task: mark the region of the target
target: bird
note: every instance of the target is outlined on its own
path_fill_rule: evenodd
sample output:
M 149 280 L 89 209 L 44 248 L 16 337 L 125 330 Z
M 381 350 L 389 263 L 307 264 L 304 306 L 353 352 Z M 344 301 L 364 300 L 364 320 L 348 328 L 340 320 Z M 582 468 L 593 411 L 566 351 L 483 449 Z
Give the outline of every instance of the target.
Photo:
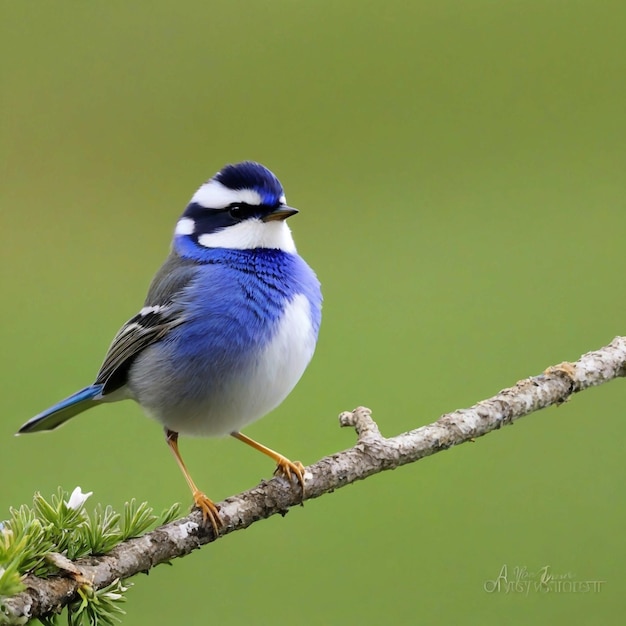
M 165 439 L 192 493 L 194 503 L 217 534 L 222 526 L 218 506 L 197 487 L 184 462 L 178 446 L 178 436 L 233 437 L 272 458 L 277 464 L 275 472 L 298 484 L 304 497 L 304 466 L 244 435 L 240 430 L 279 406 L 299 381 L 314 354 L 321 321 L 322 294 L 319 279 L 297 251 L 287 219 L 299 212 L 288 205 L 280 180 L 266 167 L 252 160 L 226 166 L 198 188 L 176 224 L 169 255 L 153 278 L 142 308 L 116 333 L 93 383 L 31 418 L 19 429 L 18 434 L 52 430 L 78 414 L 100 404 L 130 399 L 138 403 L 144 412 L 163 426 Z

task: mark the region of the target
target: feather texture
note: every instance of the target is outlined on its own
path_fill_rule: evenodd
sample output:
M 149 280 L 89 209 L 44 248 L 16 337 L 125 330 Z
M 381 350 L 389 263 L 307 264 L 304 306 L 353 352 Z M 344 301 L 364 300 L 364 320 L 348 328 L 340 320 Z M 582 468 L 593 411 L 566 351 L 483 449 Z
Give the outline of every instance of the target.
M 101 396 L 102 386 L 93 384 L 73 394 L 32 418 L 21 427 L 18 434 L 50 430 L 55 429 L 66 421 L 78 414 L 102 402 Z

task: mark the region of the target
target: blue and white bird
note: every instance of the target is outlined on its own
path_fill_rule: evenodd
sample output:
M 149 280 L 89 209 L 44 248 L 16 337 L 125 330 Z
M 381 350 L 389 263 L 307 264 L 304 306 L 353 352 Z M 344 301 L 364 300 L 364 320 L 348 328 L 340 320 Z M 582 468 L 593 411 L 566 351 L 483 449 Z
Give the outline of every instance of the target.
M 298 254 L 286 219 L 298 212 L 287 205 L 282 185 L 273 173 L 260 164 L 249 161 L 225 167 L 196 191 L 176 226 L 171 252 L 151 283 L 143 308 L 115 336 L 94 383 L 47 409 L 24 424 L 18 433 L 51 430 L 78 414 L 98 404 L 126 399 L 136 400 L 146 413 L 164 426 L 167 441 L 191 489 L 195 503 L 217 531 L 221 525 L 217 506 L 195 486 L 178 450 L 178 434 L 196 436 L 233 436 L 276 460 L 277 470 L 288 478 L 296 478 L 304 490 L 303 466 L 242 435 L 241 429 L 276 408 L 294 388 L 314 354 L 321 318 L 322 297 L 317 276 Z

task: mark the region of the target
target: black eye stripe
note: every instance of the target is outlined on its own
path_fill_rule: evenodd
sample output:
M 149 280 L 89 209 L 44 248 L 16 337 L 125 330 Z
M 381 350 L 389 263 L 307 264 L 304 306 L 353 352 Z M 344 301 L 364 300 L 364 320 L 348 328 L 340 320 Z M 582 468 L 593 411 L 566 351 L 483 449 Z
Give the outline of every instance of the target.
M 225 209 L 234 219 L 243 220 L 262 214 L 262 207 L 258 205 L 251 205 L 244 203 L 233 203 Z
M 182 217 L 193 221 L 193 230 L 192 234 L 196 239 L 198 235 L 212 233 L 246 221 L 255 218 L 262 219 L 278 207 L 280 203 L 273 206 L 266 204 L 249 204 L 242 202 L 232 202 L 228 206 L 219 208 L 209 208 L 194 202 L 188 205 Z
M 223 208 L 208 208 L 196 203 L 189 203 L 182 217 L 187 217 L 196 220 L 204 219 L 213 215 L 230 213 L 234 208 L 239 215 L 243 218 L 263 213 L 268 209 L 262 205 L 252 205 L 240 202 L 234 202 Z

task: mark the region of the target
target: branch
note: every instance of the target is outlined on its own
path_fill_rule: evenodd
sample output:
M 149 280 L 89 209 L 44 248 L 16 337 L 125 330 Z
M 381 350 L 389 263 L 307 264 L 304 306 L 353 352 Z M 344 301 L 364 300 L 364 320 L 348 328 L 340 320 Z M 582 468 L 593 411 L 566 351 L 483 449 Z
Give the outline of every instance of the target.
M 377 473 L 407 464 L 484 435 L 535 411 L 565 402 L 572 394 L 626 375 L 626 337 L 616 337 L 608 346 L 584 355 L 575 363 L 565 362 L 547 369 L 543 374 L 522 380 L 515 385 L 467 409 L 461 409 L 442 416 L 436 422 L 391 438 L 383 438 L 369 411 L 363 407 L 339 415 L 340 425 L 354 427 L 359 438 L 355 447 L 328 456 L 306 468 L 306 487 L 305 500 L 315 498 Z M 302 504 L 302 496 L 283 477 L 276 477 L 252 489 L 229 498 L 219 504 L 223 527 L 219 537 L 214 537 L 211 526 L 203 524 L 200 512 L 195 510 L 185 517 L 155 530 L 141 537 L 126 541 L 104 556 L 79 559 L 65 569 L 64 574 L 45 579 L 29 575 L 24 579 L 27 590 L 3 601 L 6 618 L 13 619 L 38 617 L 50 612 L 57 612 L 76 595 L 78 587 L 87 580 L 96 589 L 100 589 L 119 579 L 125 579 L 165 562 L 188 554 L 199 547 L 275 514 L 285 515 L 289 508 Z

